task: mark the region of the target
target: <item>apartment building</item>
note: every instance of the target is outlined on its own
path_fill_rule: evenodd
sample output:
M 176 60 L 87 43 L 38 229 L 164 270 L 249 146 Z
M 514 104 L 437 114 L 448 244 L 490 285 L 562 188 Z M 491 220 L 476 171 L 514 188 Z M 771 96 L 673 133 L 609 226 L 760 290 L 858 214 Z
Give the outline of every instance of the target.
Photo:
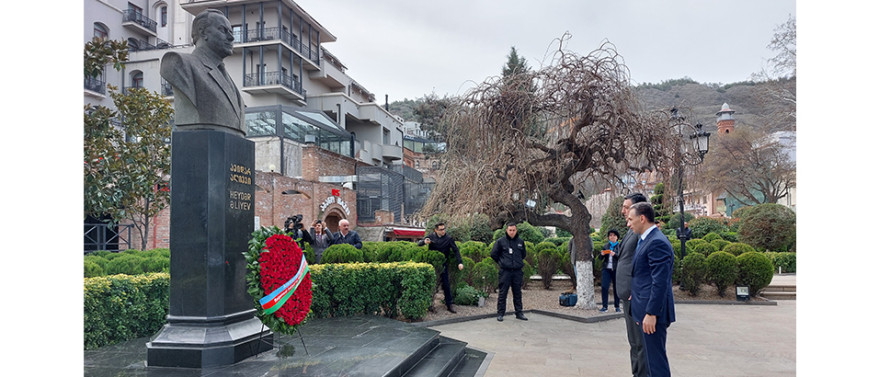
M 272 182 L 272 188 L 257 194 L 257 202 L 272 208 L 257 208 L 258 225 L 282 225 L 291 210 L 304 214 L 307 222 L 319 218 L 334 224 L 344 217 L 357 224 L 357 203 L 366 201 L 357 191 L 357 167 L 385 168 L 391 174 L 402 169 L 403 160 L 403 121 L 376 102 L 376 96 L 346 73 L 347 67 L 324 46 L 338 39 L 293 0 L 85 0 L 84 43 L 96 38 L 129 41 L 129 60 L 123 70 L 117 72 L 109 65 L 98 78 L 85 78 L 84 103 L 113 107 L 106 89 L 107 83 L 121 89 L 139 87 L 161 93 L 173 101 L 173 89 L 159 75 L 160 58 L 169 51 L 191 52 L 193 48 L 191 34 L 193 17 L 205 9 L 215 9 L 224 13 L 233 27 L 234 43 L 233 54 L 224 60 L 227 70 L 239 89 L 246 105 L 247 138 L 255 143 L 257 181 Z M 293 195 L 275 196 L 275 191 L 304 193 L 308 200 L 292 199 Z M 321 206 L 330 200 L 330 191 L 338 198 L 349 198 L 336 206 Z M 390 223 L 402 221 L 402 216 L 377 216 Z M 394 212 L 385 205 L 370 209 Z M 156 245 L 162 244 L 160 235 Z

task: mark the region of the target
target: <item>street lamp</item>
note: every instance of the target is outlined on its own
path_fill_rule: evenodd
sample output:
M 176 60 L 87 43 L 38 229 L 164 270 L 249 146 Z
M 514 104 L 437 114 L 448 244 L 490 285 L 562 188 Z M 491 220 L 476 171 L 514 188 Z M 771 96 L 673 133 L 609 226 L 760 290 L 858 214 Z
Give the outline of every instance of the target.
M 679 160 L 678 179 L 678 200 L 680 215 L 680 223 L 677 231 L 678 237 L 681 243 L 681 261 L 686 255 L 686 242 L 689 238 L 685 233 L 685 221 L 684 198 L 683 186 L 684 158 L 683 152 L 686 147 L 683 143 L 685 134 L 692 130 L 688 137 L 692 143 L 693 149 L 699 156 L 699 160 L 696 164 L 701 163 L 709 149 L 709 143 L 710 133 L 703 130 L 703 124 L 697 123 L 695 127 L 685 122 L 683 116 L 679 115 L 677 108 L 671 108 L 671 120 L 681 139 L 681 155 Z

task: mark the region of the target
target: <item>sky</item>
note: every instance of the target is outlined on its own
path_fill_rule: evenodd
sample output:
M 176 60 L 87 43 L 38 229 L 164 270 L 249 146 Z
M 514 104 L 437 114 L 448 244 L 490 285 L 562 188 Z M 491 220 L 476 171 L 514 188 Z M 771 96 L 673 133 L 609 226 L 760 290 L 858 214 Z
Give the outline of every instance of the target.
M 390 102 L 421 97 L 427 94 L 459 96 L 491 76 L 499 76 L 513 45 L 532 69 L 549 64 L 553 52 L 559 50 L 559 40 L 567 32 L 570 36 L 563 47 L 582 56 L 600 47 L 603 41 L 612 42 L 628 67 L 633 84 L 658 82 L 686 77 L 704 83 L 730 83 L 748 80 L 752 74 L 761 71 L 775 54 L 767 48 L 777 26 L 796 16 L 796 2 L 792 0 L 749 0 L 727 1 L 707 0 L 621 1 L 593 0 L 508 0 L 504 1 L 448 0 L 431 2 L 404 0 L 365 1 L 359 0 L 296 0 L 298 4 L 336 37 L 338 41 L 322 44 L 348 67 L 348 74 L 374 94 L 380 103 L 387 94 Z

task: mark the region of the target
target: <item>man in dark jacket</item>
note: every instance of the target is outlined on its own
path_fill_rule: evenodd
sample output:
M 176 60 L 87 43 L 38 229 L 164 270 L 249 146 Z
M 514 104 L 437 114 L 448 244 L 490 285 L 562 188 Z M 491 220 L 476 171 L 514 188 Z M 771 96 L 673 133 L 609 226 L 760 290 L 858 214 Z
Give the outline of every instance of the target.
M 523 280 L 523 274 L 524 260 L 526 256 L 526 250 L 524 241 L 517 234 L 517 225 L 509 222 L 506 226 L 506 235 L 496 241 L 490 255 L 493 260 L 499 265 L 499 282 L 497 311 L 498 315 L 497 320 L 502 322 L 506 309 L 506 299 L 509 288 L 512 288 L 513 294 L 513 301 L 516 319 L 527 320 L 523 313 L 521 289 Z
M 418 246 L 428 245 L 428 250 L 433 250 L 441 252 L 444 256 L 446 262 L 453 252 L 458 264 L 458 269 L 463 270 L 463 261 L 458 248 L 454 240 L 446 232 L 446 227 L 444 223 L 440 222 L 435 225 L 434 232 L 418 242 Z M 456 309 L 453 303 L 453 293 L 451 290 L 448 269 L 448 263 L 443 263 L 443 270 L 441 274 L 442 287 L 446 306 L 451 313 L 456 313 Z
M 362 243 L 361 239 L 359 235 L 356 231 L 350 230 L 350 224 L 348 220 L 344 219 L 339 221 L 339 232 L 333 235 L 333 240 L 332 244 L 341 244 L 345 243 L 353 245 L 355 248 L 360 249 L 362 248 Z

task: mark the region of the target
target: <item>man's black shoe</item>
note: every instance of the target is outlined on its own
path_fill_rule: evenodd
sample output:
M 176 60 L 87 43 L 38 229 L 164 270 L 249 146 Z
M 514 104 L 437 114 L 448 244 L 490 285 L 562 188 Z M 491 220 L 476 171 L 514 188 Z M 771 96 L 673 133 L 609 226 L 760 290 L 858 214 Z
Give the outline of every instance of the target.
M 447 306 L 448 311 L 452 313 L 457 313 L 456 308 L 454 304 L 451 304 Z
M 503 317 L 505 316 L 501 315 L 498 315 L 497 320 L 497 321 L 501 322 L 503 321 Z
M 515 315 L 516 319 L 527 321 L 528 319 L 522 313 L 518 313 Z

